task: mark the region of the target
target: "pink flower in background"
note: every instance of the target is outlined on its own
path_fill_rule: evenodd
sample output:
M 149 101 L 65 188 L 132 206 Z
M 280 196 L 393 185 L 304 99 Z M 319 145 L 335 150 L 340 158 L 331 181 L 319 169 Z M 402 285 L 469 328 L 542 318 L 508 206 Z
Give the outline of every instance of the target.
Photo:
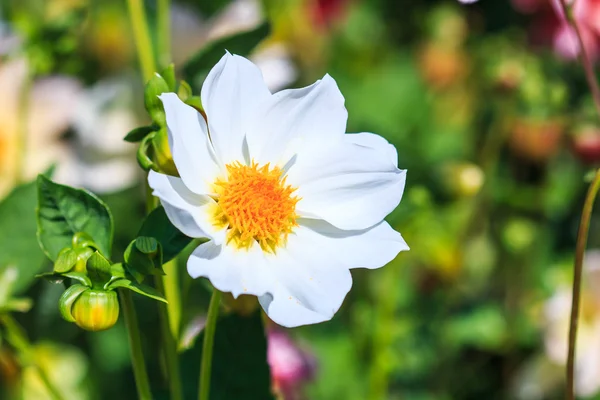
M 560 0 L 512 0 L 514 8 L 523 14 L 535 14 L 530 34 L 532 41 L 535 45 L 551 45 L 556 53 L 561 57 L 567 59 L 575 59 L 579 53 L 579 46 L 575 32 L 569 25 L 561 6 Z M 593 60 L 597 60 L 600 54 L 600 0 L 577 0 L 574 6 L 573 13 L 581 32 L 583 42 L 588 54 Z
M 281 330 L 275 329 L 270 329 L 267 336 L 268 342 L 267 359 L 270 367 L 274 391 L 283 399 L 288 400 L 296 400 L 301 398 L 301 389 L 302 385 L 313 378 L 316 367 L 316 360 L 312 355 L 298 347 L 286 333 Z

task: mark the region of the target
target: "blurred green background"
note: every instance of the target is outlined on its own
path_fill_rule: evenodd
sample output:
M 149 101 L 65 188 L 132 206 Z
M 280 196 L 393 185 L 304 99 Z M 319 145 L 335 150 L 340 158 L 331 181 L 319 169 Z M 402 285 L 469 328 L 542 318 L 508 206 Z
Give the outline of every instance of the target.
M 581 69 L 561 35 L 565 25 L 548 0 L 481 1 L 467 6 L 452 0 L 173 0 L 171 7 L 171 55 L 179 75 L 188 79 L 196 96 L 203 81 L 183 68 L 189 58 L 213 41 L 269 23 L 270 33 L 249 56 L 261 67 L 271 90 L 308 85 L 329 72 L 344 94 L 349 115 L 348 132 L 376 132 L 398 148 L 400 168 L 409 170 L 403 201 L 388 219 L 412 247 L 383 269 L 373 271 L 353 270 L 354 287 L 332 322 L 285 331 L 269 325 L 269 360 L 274 385 L 281 398 L 327 400 L 562 399 L 572 270 L 576 233 L 589 173 L 600 160 L 600 129 Z M 34 186 L 15 188 L 18 169 L 30 180 L 53 165 L 55 180 L 90 189 L 106 200 L 115 214 L 117 256 L 136 234 L 144 215 L 143 174 L 135 162 L 136 147 L 121 140 L 130 129 L 149 122 L 143 110 L 143 86 L 125 0 L 2 0 L 0 7 L 0 200 L 0 282 L 13 281 L 11 295 L 33 299 L 31 311 L 11 314 L 25 329 L 34 357 L 69 399 L 132 399 L 136 397 L 123 322 L 107 332 L 87 333 L 61 319 L 56 303 L 64 287 L 34 280 L 34 274 L 51 269 L 38 247 L 35 237 Z M 581 398 L 600 399 L 600 264 L 599 252 L 587 251 L 576 387 Z M 0 399 L 48 399 L 34 369 L 0 336 Z M 180 277 L 183 292 L 182 341 L 190 348 L 202 325 L 210 294 L 204 282 L 189 280 L 181 262 Z M 158 399 L 166 389 L 156 345 L 159 332 L 156 308 L 150 299 L 136 298 L 150 376 Z M 576 16 L 586 30 L 586 45 L 596 58 L 600 41 L 600 1 L 578 0 L 594 11 Z M 600 219 L 592 218 L 589 248 L 600 247 Z M 152 27 L 157 22 L 157 1 L 145 1 Z M 197 368 L 199 359 L 183 355 L 184 368 Z M 8 290 L 0 284 L 0 312 Z M 26 141 L 19 141 L 19 132 L 26 132 Z M 162 40 L 153 29 L 154 42 Z

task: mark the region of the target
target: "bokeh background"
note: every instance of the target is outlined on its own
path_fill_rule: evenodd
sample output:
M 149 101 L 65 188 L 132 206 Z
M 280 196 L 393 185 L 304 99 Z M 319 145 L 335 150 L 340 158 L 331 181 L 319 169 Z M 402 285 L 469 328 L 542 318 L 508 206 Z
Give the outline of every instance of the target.
M 268 325 L 268 357 L 274 387 L 283 399 L 338 400 L 558 399 L 563 397 L 572 268 L 577 227 L 590 170 L 600 159 L 600 126 L 579 64 L 572 36 L 554 0 L 484 0 L 467 6 L 451 0 L 173 0 L 171 7 L 172 59 L 179 74 L 189 58 L 215 40 L 268 23 L 272 32 L 251 54 L 272 90 L 307 85 L 327 73 L 333 76 L 345 97 L 349 113 L 348 132 L 375 132 L 387 138 L 398 150 L 400 167 L 409 170 L 403 201 L 388 219 L 412 247 L 383 269 L 373 271 L 353 270 L 354 287 L 332 322 L 290 330 Z M 34 279 L 34 275 L 52 268 L 36 244 L 34 202 L 19 199 L 33 186 L 14 187 L 53 167 L 56 181 L 90 189 L 107 201 L 116 217 L 116 254 L 121 254 L 144 217 L 143 173 L 136 164 L 136 146 L 121 140 L 130 129 L 149 123 L 143 107 L 143 86 L 125 0 L 2 0 L 0 7 L 0 200 L 0 314 L 9 294 L 33 300 L 31 311 L 12 315 L 23 326 L 34 357 L 69 400 L 136 398 L 123 321 L 109 331 L 89 334 L 62 320 L 56 303 L 64 288 Z M 594 216 L 586 258 L 576 386 L 580 398 L 600 399 L 600 250 L 600 221 Z M 0 399 L 49 399 L 34 369 L 0 335 Z M 187 278 L 182 260 L 180 274 L 182 288 L 181 349 L 190 348 L 202 326 L 210 294 L 205 283 Z M 143 298 L 136 299 L 152 386 L 165 389 L 156 343 L 159 332 L 155 304 Z M 585 45 L 595 62 L 600 55 L 600 0 L 578 0 L 575 16 L 582 28 Z M 151 27 L 157 20 L 157 2 L 146 0 Z M 10 200 L 23 203 L 19 214 L 4 205 Z M 197 95 L 202 82 L 186 76 Z

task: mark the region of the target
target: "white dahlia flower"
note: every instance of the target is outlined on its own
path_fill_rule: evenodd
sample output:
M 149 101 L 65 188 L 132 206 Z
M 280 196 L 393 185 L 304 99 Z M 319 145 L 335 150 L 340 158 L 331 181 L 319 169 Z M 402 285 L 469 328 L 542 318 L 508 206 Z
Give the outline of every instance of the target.
M 227 53 L 210 72 L 202 88 L 201 97 L 206 119 L 192 107 L 185 105 L 173 92 L 160 95 L 166 112 L 170 147 L 181 178 L 150 172 L 148 180 L 155 196 L 159 197 L 171 222 L 187 236 L 210 239 L 198 247 L 187 261 L 188 272 L 194 278 L 207 277 L 218 290 L 232 293 L 234 297 L 244 294 L 256 295 L 268 316 L 278 324 L 289 327 L 321 322 L 332 318 L 352 285 L 351 268 L 380 268 L 408 247 L 402 237 L 383 220 L 401 201 L 407 171 L 398 169 L 396 149 L 380 136 L 369 133 L 345 134 L 347 115 L 343 97 L 333 79 L 328 75 L 309 87 L 270 93 L 258 68 L 245 58 Z

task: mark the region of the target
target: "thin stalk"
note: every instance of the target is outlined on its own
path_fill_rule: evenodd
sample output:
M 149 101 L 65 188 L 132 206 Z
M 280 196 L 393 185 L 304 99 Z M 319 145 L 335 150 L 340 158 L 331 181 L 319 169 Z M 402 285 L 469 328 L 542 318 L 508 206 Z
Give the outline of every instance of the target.
M 157 0 L 157 29 L 158 33 L 157 42 L 157 53 L 160 67 L 164 68 L 171 62 L 170 39 L 171 41 L 170 32 L 170 0 Z
M 600 118 L 600 88 L 596 79 L 592 62 L 585 48 L 582 36 L 581 31 L 575 18 L 574 17 L 572 10 L 575 1 L 572 2 L 571 6 L 568 5 L 566 0 L 560 0 L 561 5 L 565 16 L 574 32 L 575 32 L 579 48 L 578 58 L 583 67 L 588 85 L 592 94 L 598 115 Z
M 33 79 L 32 73 L 28 70 L 21 88 L 20 98 L 19 99 L 18 118 L 17 122 L 18 124 L 16 142 L 16 152 L 17 158 L 14 172 L 15 174 L 14 181 L 17 186 L 24 181 L 27 152 L 28 125 L 31 90 Z
M 31 344 L 27 338 L 23 329 L 16 320 L 14 320 L 10 314 L 4 314 L 0 316 L 0 321 L 4 325 L 7 334 L 5 338 L 8 343 L 18 351 L 21 359 L 34 367 L 47 391 L 53 400 L 63 400 L 63 397 L 60 392 L 51 381 L 43 368 L 39 364 L 34 356 Z
M 175 337 L 170 329 L 169 318 L 169 311 L 166 304 L 159 302 L 158 308 L 162 341 L 163 341 L 163 350 L 165 359 L 167 379 L 169 383 L 170 397 L 171 400 L 180 400 L 183 398 L 183 394 L 180 377 L 177 350 Z M 165 294 L 165 288 L 162 276 L 155 276 L 155 284 L 158 291 Z
M 567 367 L 567 400 L 575 400 L 574 387 L 574 376 L 575 354 L 579 314 L 581 285 L 582 269 L 583 262 L 588 236 L 590 221 L 594 204 L 600 185 L 600 168 L 596 173 L 594 178 L 588 190 L 582 212 L 577 238 L 574 271 L 572 304 L 570 320 L 569 337 Z
M 144 9 L 143 0 L 128 0 L 128 8 L 139 60 L 141 70 L 143 74 L 144 82 L 147 82 L 153 75 L 156 71 L 156 66 L 148 26 L 146 14 Z
M 215 288 L 210 301 L 207 319 L 204 331 L 204 338 L 200 373 L 199 400 L 209 400 L 212 361 L 213 347 L 221 297 L 222 293 Z
M 150 386 L 141 344 L 141 336 L 138 323 L 131 292 L 125 289 L 119 289 L 119 293 L 121 298 L 121 307 L 127 329 L 132 363 L 139 400 L 149 400 L 152 398 Z
M 179 371 L 179 364 L 177 350 L 179 335 L 180 309 L 180 292 L 177 271 L 177 260 L 174 259 L 163 265 L 165 272 L 165 276 L 155 276 L 155 285 L 157 290 L 165 295 L 168 304 L 158 303 L 158 309 L 161 335 L 165 364 L 166 364 L 165 377 L 169 384 L 171 400 L 177 400 L 182 399 L 183 393 L 181 379 Z M 151 188 L 146 183 L 146 209 L 148 213 L 158 206 L 158 199 L 152 196 Z

